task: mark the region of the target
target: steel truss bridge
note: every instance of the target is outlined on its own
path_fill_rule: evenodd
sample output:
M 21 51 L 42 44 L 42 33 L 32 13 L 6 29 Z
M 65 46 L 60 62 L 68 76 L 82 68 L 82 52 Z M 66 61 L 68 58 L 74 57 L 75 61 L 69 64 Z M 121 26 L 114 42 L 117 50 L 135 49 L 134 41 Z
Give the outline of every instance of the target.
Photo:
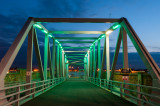
M 36 18 L 30 17 L 26 22 L 13 43 L 1 61 L 0 66 L 0 105 L 16 105 L 14 106 L 23 105 L 65 105 L 63 106 L 72 105 L 136 105 L 159 105 L 160 101 L 160 70 L 158 66 L 152 57 L 149 53 L 140 39 L 126 18 L 115 19 L 73 18 Z M 137 51 L 146 67 L 149 71 L 153 80 L 151 86 L 140 85 L 137 81 L 137 84 L 134 84 L 123 82 L 114 81 L 113 78 L 115 68 L 118 57 L 119 52 L 121 43 L 122 43 L 123 53 L 123 68 L 129 68 L 128 63 L 127 37 L 130 39 Z M 4 81 L 5 77 L 27 36 L 28 36 L 27 60 L 26 75 L 26 83 L 12 83 L 12 86 L 6 85 L 5 86 Z M 56 23 L 54 22 L 65 23 L 114 23 L 110 28 L 105 31 L 50 31 L 45 28 L 41 23 Z M 79 79 L 75 80 L 68 77 L 68 68 L 69 64 L 76 64 L 84 66 L 84 79 Z M 119 29 L 119 33 L 115 50 L 113 61 L 110 68 L 109 40 L 109 36 L 115 29 Z M 32 81 L 32 69 L 33 47 L 34 47 L 40 73 L 40 77 L 41 81 Z M 36 30 L 43 31 L 45 40 L 44 47 L 44 65 L 42 62 L 37 36 Z M 54 34 L 98 34 L 101 36 L 97 37 L 54 37 Z M 77 47 L 62 46 L 61 43 L 76 43 L 81 44 L 86 43 L 90 43 L 90 47 L 83 46 Z M 101 39 L 105 39 L 103 50 L 103 55 L 101 60 L 101 44 L 100 46 Z M 106 78 L 102 80 L 102 72 L 104 69 L 105 60 L 106 62 Z M 146 93 L 141 89 L 150 89 L 151 93 Z M 53 46 L 51 51 L 50 46 L 49 39 L 51 39 Z M 78 51 L 85 48 L 89 50 L 85 51 Z M 51 77 L 47 78 L 47 73 L 50 73 Z M 51 70 L 47 71 L 48 64 L 50 69 Z M 63 39 L 68 41 L 60 41 Z M 135 87 L 134 91 L 131 87 Z M 131 95 L 131 93 L 135 93 L 135 95 Z M 80 60 L 80 57 L 85 58 Z M 100 71 L 97 74 L 97 69 Z M 95 48 L 97 45 L 97 51 Z M 73 49 L 71 51 L 67 49 Z

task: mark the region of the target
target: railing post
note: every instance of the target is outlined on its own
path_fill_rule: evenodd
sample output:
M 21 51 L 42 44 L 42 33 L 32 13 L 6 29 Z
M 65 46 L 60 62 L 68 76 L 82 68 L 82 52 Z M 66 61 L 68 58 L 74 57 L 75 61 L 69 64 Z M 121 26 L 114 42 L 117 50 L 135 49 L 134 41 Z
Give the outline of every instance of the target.
M 140 92 L 141 92 L 139 84 L 137 86 L 137 90 L 138 94 L 137 92 L 137 98 L 140 99 L 141 99 L 141 95 Z M 141 101 L 139 100 L 137 100 L 137 105 L 140 106 L 141 106 Z
M 112 92 L 112 81 L 110 80 L 108 80 L 108 84 L 107 85 L 108 89 Z
M 18 100 L 16 103 L 15 101 L 15 106 L 19 106 L 19 100 L 20 94 L 18 93 L 16 96 L 16 100 Z M 20 91 L 20 87 L 18 87 L 20 86 L 16 87 L 16 92 L 18 92 Z
M 106 89 L 106 79 L 104 79 L 104 86 Z
M 120 86 L 120 93 L 121 91 L 120 97 L 123 97 L 123 93 L 122 95 L 123 91 L 123 83 L 121 83 Z
M 46 84 L 44 79 L 43 81 L 43 90 L 44 88 L 43 93 L 44 91 L 46 86 L 44 85 Z
M 101 86 L 101 78 L 100 80 L 100 88 Z
M 33 93 L 32 98 L 36 97 L 35 96 L 35 88 L 33 87 L 36 87 L 36 83 L 33 83 L 32 88 L 33 88 L 32 93 Z

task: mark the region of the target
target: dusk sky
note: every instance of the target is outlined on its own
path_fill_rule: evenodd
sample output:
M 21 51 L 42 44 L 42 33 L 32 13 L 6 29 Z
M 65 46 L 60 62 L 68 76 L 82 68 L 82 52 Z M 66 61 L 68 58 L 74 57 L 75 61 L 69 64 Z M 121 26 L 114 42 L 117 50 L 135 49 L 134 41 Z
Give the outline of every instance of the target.
M 160 65 L 160 37 L 159 31 L 160 29 L 159 23 L 160 15 L 160 0 L 1 0 L 0 13 L 0 61 L 14 40 L 20 30 L 24 24 L 28 17 L 59 18 L 117 18 L 126 17 L 148 50 L 156 61 Z M 104 31 L 108 29 L 112 24 L 68 24 L 50 23 L 48 24 L 44 24 L 45 27 L 50 30 L 86 30 Z M 114 52 L 116 42 L 118 34 L 118 29 L 110 35 L 110 52 Z M 128 37 L 128 49 L 129 53 L 136 52 Z M 44 35 L 39 34 L 38 39 L 39 37 L 39 43 L 42 49 L 43 47 Z M 87 35 L 68 35 L 69 36 L 85 36 Z M 22 47 L 25 49 L 28 47 L 24 44 Z M 78 45 L 66 45 L 69 46 L 80 46 Z M 23 57 L 26 58 L 24 54 L 19 57 Z M 65 35 L 54 35 L 57 36 L 67 36 Z M 97 37 L 100 35 L 92 35 Z M 103 41 L 101 43 L 103 46 Z M 88 35 L 87 36 L 92 36 Z M 21 50 L 24 51 L 26 50 Z M 133 60 L 128 60 L 131 61 Z

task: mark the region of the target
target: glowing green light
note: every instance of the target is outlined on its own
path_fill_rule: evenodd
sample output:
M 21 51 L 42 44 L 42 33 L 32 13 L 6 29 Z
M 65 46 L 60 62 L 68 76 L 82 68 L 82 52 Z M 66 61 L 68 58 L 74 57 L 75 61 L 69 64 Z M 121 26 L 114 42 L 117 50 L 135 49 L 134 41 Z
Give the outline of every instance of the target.
M 34 24 L 34 26 L 40 29 L 42 28 L 40 25 L 36 24 Z
M 58 40 L 54 40 L 58 43 L 59 45 L 59 41 Z
M 109 30 L 105 33 L 108 34 L 109 34 L 113 32 L 113 30 Z
M 117 26 L 113 26 L 113 30 L 117 29 L 120 25 L 115 25 Z
M 43 32 L 47 34 L 49 32 L 45 30 Z
M 102 38 L 106 36 L 104 35 L 100 37 L 102 37 Z
M 50 34 L 47 36 L 52 37 L 52 35 Z

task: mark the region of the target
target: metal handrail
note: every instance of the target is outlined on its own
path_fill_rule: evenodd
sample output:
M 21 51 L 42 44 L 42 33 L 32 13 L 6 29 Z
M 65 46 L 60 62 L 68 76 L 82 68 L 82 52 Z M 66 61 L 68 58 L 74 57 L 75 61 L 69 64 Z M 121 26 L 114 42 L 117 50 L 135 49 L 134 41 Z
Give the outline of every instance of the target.
M 29 100 L 33 98 L 36 96 L 34 95 L 40 92 L 41 95 L 43 93 L 55 86 L 63 82 L 66 79 L 63 77 L 61 77 L 59 78 L 52 79 L 40 81 L 35 81 L 30 83 L 26 83 L 24 84 L 12 86 L 1 88 L 0 91 L 5 91 L 11 89 L 15 89 L 16 91 L 11 93 L 7 95 L 0 96 L 0 100 L 5 99 L 16 96 L 17 97 L 12 100 L 7 102 L 8 103 L 3 103 L 2 106 L 11 105 L 15 104 L 13 105 L 18 106 L 20 103 L 20 101 L 26 99 L 26 97 L 30 97 L 32 95 L 33 95 L 32 98 L 29 98 Z M 22 96 L 20 96 L 20 94 L 25 93 L 28 92 L 30 92 Z M 24 87 L 29 86 L 31 87 L 29 89 Z M 21 89 L 21 87 L 23 87 L 26 89 Z M 41 92 L 42 91 L 44 92 Z
M 89 77 L 88 80 L 89 81 L 94 84 L 101 87 L 102 88 L 107 89 L 109 91 L 118 93 L 122 98 L 122 94 L 124 96 L 128 96 L 132 98 L 137 100 L 137 105 L 139 105 L 142 103 L 140 102 L 146 103 L 152 105 L 157 105 L 158 103 L 152 101 L 151 103 L 149 100 L 145 101 L 146 100 L 141 99 L 141 95 L 143 95 L 147 96 L 151 98 L 155 98 L 159 100 L 160 100 L 160 96 L 154 95 L 147 93 L 141 92 L 141 88 L 146 88 L 160 90 L 160 88 L 150 86 L 135 84 L 128 83 L 116 81 L 111 80 L 101 79 L 97 78 Z M 135 86 L 138 89 L 136 90 L 135 90 L 123 87 L 125 85 Z M 128 91 L 131 92 L 135 92 L 137 96 L 137 97 L 130 95 L 132 94 L 128 94 L 127 95 L 124 91 Z M 119 88 L 120 90 L 120 91 L 115 90 L 113 87 Z M 119 86 L 117 85 L 116 84 L 120 84 Z M 114 82 L 115 84 L 113 84 Z M 123 91 L 121 90 L 123 90 L 125 90 Z

